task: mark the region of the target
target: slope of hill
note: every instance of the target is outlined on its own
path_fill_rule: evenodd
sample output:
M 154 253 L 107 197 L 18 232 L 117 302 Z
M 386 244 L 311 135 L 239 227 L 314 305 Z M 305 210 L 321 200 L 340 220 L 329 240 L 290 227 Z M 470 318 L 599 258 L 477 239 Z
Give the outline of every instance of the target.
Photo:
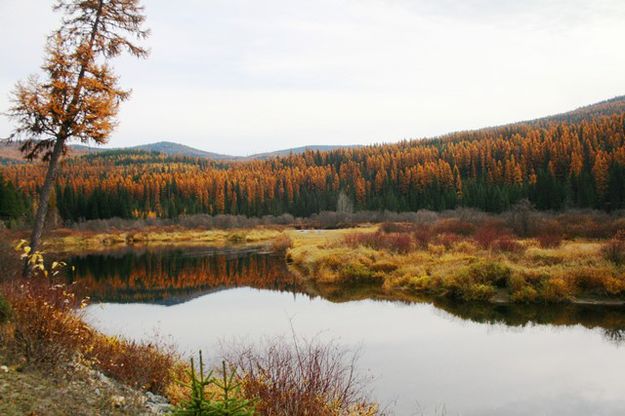
M 315 151 L 324 152 L 331 151 L 344 148 L 348 148 L 361 147 L 361 145 L 309 145 L 305 146 L 292 148 L 269 152 L 255 154 L 242 158 L 248 160 L 262 160 L 269 159 L 277 157 L 283 157 L 288 156 L 292 154 L 297 155 L 301 154 L 307 151 Z
M 348 197 L 356 210 L 416 211 L 420 209 L 443 210 L 461 206 L 501 212 L 525 197 L 540 209 L 591 208 L 610 210 L 625 209 L 625 98 L 620 97 L 565 114 L 527 122 L 452 134 L 434 139 L 401 141 L 397 143 L 336 149 L 314 154 L 301 154 L 288 157 L 237 161 L 215 161 L 204 158 L 162 157 L 162 154 L 120 150 L 66 160 L 56 193 L 57 205 L 62 217 L 67 220 L 146 216 L 175 217 L 179 215 L 201 213 L 258 216 L 288 213 L 299 216 L 307 216 L 320 211 L 336 209 L 340 194 Z M 0 168 L 6 178 L 18 181 L 17 185 L 32 196 L 43 177 L 43 167 L 15 164 Z

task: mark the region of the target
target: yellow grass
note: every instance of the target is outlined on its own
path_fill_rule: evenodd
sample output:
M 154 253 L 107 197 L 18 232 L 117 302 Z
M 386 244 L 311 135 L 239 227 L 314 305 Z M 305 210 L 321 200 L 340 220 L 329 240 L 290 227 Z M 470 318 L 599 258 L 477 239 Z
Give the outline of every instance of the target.
M 195 230 L 176 228 L 163 229 L 155 227 L 134 231 L 113 231 L 105 233 L 99 233 L 63 230 L 55 231 L 46 242 L 46 249 L 52 251 L 96 251 L 113 247 L 150 245 L 148 246 L 171 245 L 180 245 L 223 246 L 235 244 L 239 245 L 268 243 L 283 233 L 281 229 L 273 228 L 265 228 L 226 230 Z
M 574 301 L 585 299 L 625 299 L 625 275 L 622 269 L 604 259 L 601 252 L 603 241 L 577 240 L 566 241 L 558 248 L 540 248 L 534 239 L 520 239 L 516 241 L 524 248 L 518 252 L 497 252 L 480 248 L 470 241 L 459 241 L 450 248 L 431 244 L 425 249 L 418 249 L 402 254 L 360 246 L 350 247 L 344 243 L 343 237 L 352 232 L 375 231 L 375 226 L 364 229 L 349 229 L 304 233 L 296 231 L 289 232 L 295 246 L 287 254 L 292 263 L 292 268 L 304 278 L 319 285 L 344 285 L 360 280 L 379 285 L 385 297 L 402 299 L 406 292 L 432 295 L 457 297 L 467 300 L 513 301 L 518 302 L 551 302 Z

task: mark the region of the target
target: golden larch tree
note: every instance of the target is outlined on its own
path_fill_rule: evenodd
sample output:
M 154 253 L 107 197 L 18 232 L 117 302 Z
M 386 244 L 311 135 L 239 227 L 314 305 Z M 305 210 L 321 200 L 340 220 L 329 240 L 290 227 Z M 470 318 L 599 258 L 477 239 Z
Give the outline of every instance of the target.
M 40 158 L 48 162 L 46 174 L 41 189 L 31 237 L 31 251 L 37 250 L 40 244 L 51 193 L 59 167 L 59 160 L 67 150 L 67 144 L 71 141 L 105 143 L 115 126 L 120 103 L 128 98 L 129 92 L 118 87 L 118 79 L 107 62 L 124 52 L 140 58 L 147 56 L 148 51 L 135 42 L 148 37 L 149 31 L 143 28 L 145 17 L 139 0 L 57 0 L 52 8 L 63 14 L 61 26 L 49 36 L 43 67 L 43 77 L 31 76 L 27 81 L 18 83 L 11 97 L 12 105 L 7 114 L 15 121 L 16 127 L 11 137 L 23 137 L 22 151 L 27 159 Z

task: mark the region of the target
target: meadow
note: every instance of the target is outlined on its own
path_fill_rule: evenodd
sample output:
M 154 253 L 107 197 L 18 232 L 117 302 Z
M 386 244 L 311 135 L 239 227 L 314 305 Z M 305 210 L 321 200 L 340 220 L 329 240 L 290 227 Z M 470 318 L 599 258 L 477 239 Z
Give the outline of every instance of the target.
M 622 218 L 594 212 L 572 212 L 560 214 L 549 214 L 520 210 L 496 216 L 469 210 L 458 210 L 441 215 L 422 211 L 420 221 L 384 223 L 357 228 L 307 232 L 289 231 L 294 244 L 287 254 L 292 267 L 302 278 L 320 287 L 335 285 L 372 285 L 387 298 L 402 299 L 407 293 L 449 298 L 462 302 L 529 303 L 552 302 L 601 303 L 619 304 L 625 301 L 625 278 L 623 266 L 625 259 L 625 235 L 621 230 L 625 224 Z

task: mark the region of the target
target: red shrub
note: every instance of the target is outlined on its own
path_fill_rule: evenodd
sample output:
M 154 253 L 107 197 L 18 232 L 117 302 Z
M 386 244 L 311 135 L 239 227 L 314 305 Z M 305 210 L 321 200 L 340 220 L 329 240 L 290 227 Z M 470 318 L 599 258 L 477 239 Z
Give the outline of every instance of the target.
M 607 260 L 617 265 L 621 265 L 625 263 L 625 232 L 621 232 L 616 233 L 615 237 L 610 240 L 604 244 L 601 250 L 603 257 Z
M 258 415 L 320 416 L 341 415 L 379 415 L 376 404 L 368 401 L 365 397 L 368 379 L 362 377 L 355 368 L 356 356 L 332 343 L 324 344 L 314 341 L 295 339 L 291 342 L 283 339 L 275 339 L 257 346 L 232 346 L 226 354 L 226 359 L 242 373 L 243 392 L 247 396 L 258 400 L 257 405 Z
M 167 386 L 174 382 L 174 369 L 178 360 L 178 356 L 174 351 L 173 347 L 160 343 L 139 343 L 114 337 L 106 337 L 94 332 L 91 347 L 85 353 L 87 358 L 93 360 L 96 366 L 105 374 L 117 380 L 123 380 L 126 385 L 160 394 L 164 394 Z
M 422 248 L 426 248 L 432 239 L 434 235 L 430 226 L 424 225 L 416 229 L 413 234 L 415 241 L 418 246 Z
M 439 245 L 443 245 L 447 249 L 451 248 L 454 244 L 462 240 L 462 239 L 459 235 L 452 233 L 442 233 L 444 234 L 439 234 L 434 240 L 435 244 Z
M 49 284 L 48 280 L 37 278 L 27 279 L 3 284 L 2 292 L 11 307 L 11 320 L 13 331 L 4 335 L 6 339 L 1 340 L 3 345 L 8 348 L 9 352 L 24 359 L 28 364 L 47 367 L 56 367 L 59 363 L 69 360 L 80 347 L 88 340 L 90 331 L 86 325 L 81 321 L 78 307 L 80 303 L 75 296 L 66 286 Z
M 563 240 L 562 235 L 558 234 L 542 234 L 537 236 L 537 240 L 541 248 L 556 248 L 561 245 Z
M 509 229 L 507 229 L 503 223 L 498 221 L 490 221 L 482 224 L 476 231 L 473 236 L 474 240 L 483 248 L 486 249 L 490 248 L 496 240 L 507 238 L 511 238 L 511 233 Z
M 467 236 L 473 234 L 475 230 L 475 226 L 473 224 L 454 218 L 449 219 L 441 220 L 434 226 L 434 233 L 437 234 L 445 234 L 443 233 L 462 235 Z
M 352 247 L 363 246 L 370 247 L 376 249 L 381 249 L 393 251 L 401 253 L 407 253 L 412 249 L 414 245 L 410 234 L 402 233 L 390 233 L 386 234 L 381 232 L 377 232 L 373 233 L 353 233 L 345 235 L 344 240 L 346 244 Z
M 370 247 L 374 247 L 378 244 L 377 239 L 378 233 L 365 233 L 356 232 L 344 235 L 344 240 L 345 244 L 351 247 L 365 246 Z
M 504 252 L 517 253 L 523 251 L 523 246 L 516 240 L 512 238 L 508 237 L 504 237 L 497 240 L 492 244 L 492 248 L 497 251 Z
M 271 246 L 273 251 L 279 254 L 283 254 L 287 252 L 291 248 L 293 247 L 293 241 L 287 234 L 282 234 L 272 241 Z
M 386 234 L 388 235 L 383 236 L 384 246 L 389 250 L 394 251 L 400 253 L 406 253 L 410 251 L 413 247 L 413 242 L 409 234 L 399 233 Z
M 538 234 L 536 237 L 539 244 L 543 248 L 552 248 L 559 247 L 562 242 L 564 234 L 563 230 L 560 224 L 556 221 L 550 220 L 552 221 L 545 220 L 540 224 Z
M 380 225 L 380 230 L 385 233 L 395 233 L 400 232 L 404 233 L 413 231 L 415 229 L 415 225 L 410 223 L 409 223 L 386 222 Z

